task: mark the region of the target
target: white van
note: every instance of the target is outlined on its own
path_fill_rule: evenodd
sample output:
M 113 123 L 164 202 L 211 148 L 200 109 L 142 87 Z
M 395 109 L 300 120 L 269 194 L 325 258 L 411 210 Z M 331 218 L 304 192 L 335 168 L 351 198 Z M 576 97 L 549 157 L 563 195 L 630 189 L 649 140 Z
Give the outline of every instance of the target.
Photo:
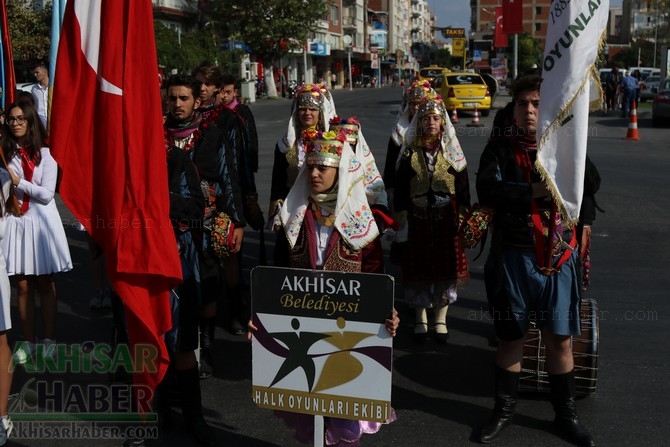
M 645 80 L 653 71 L 658 70 L 660 73 L 660 69 L 655 69 L 652 67 L 629 67 L 628 72 L 634 74 L 635 70 L 639 70 L 641 76 L 641 80 Z

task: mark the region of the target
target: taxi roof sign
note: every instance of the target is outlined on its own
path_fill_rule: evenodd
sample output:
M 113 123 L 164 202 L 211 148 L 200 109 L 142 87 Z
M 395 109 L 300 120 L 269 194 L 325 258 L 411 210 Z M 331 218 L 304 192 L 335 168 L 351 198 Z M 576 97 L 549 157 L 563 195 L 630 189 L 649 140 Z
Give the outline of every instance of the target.
M 442 28 L 441 31 L 444 38 L 461 38 L 465 37 L 465 29 L 463 28 Z

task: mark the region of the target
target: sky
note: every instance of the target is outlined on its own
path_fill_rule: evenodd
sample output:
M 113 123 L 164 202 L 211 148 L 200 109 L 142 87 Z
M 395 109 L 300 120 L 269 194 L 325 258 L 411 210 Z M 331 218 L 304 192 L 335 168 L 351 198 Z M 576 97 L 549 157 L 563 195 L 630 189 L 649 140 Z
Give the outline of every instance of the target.
M 464 28 L 468 31 L 470 24 L 470 0 L 427 0 L 428 5 L 433 14 L 437 17 L 437 27 L 444 27 L 450 26 L 456 28 Z M 610 7 L 620 7 L 623 0 L 610 0 Z M 500 4 L 502 5 L 502 0 L 500 0 Z

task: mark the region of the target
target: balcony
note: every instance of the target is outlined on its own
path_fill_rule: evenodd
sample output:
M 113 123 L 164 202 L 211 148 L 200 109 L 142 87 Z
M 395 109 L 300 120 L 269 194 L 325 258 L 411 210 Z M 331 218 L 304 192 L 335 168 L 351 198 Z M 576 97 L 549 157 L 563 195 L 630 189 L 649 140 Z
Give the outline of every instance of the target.
M 173 19 L 186 18 L 195 18 L 199 13 L 198 4 L 198 0 L 152 0 L 152 3 L 154 11 L 154 16 L 157 18 Z
M 357 29 L 357 25 L 358 21 L 356 17 L 350 16 L 346 16 L 342 17 L 342 25 L 343 29 L 347 29 L 349 30 L 353 29 Z

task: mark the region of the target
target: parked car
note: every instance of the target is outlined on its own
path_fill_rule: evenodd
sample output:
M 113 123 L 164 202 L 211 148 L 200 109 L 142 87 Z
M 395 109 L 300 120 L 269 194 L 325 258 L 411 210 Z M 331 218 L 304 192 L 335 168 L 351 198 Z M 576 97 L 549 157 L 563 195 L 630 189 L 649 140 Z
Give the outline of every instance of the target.
M 643 102 L 647 100 L 652 100 L 657 93 L 660 82 L 660 75 L 652 74 L 647 77 L 646 80 L 640 82 L 640 101 Z
M 442 76 L 445 72 L 449 72 L 451 70 L 435 65 L 430 65 L 432 66 L 421 68 L 418 73 L 417 79 L 421 81 L 426 81 L 431 82 L 438 76 Z
M 20 90 L 25 91 L 30 93 L 32 88 L 36 83 L 34 82 L 30 82 L 28 83 L 17 83 L 16 88 L 17 86 L 17 90 Z
M 492 102 L 491 93 L 487 85 L 482 76 L 476 73 L 466 72 L 449 72 L 435 78 L 431 84 L 434 89 L 441 94 L 446 108 L 449 112 L 455 107 L 457 111 L 474 111 L 476 107 L 478 111 L 484 117 L 489 115 Z
M 652 107 L 652 125 L 655 127 L 666 126 L 670 125 L 670 78 L 666 78 L 660 86 L 658 92 L 653 100 Z

